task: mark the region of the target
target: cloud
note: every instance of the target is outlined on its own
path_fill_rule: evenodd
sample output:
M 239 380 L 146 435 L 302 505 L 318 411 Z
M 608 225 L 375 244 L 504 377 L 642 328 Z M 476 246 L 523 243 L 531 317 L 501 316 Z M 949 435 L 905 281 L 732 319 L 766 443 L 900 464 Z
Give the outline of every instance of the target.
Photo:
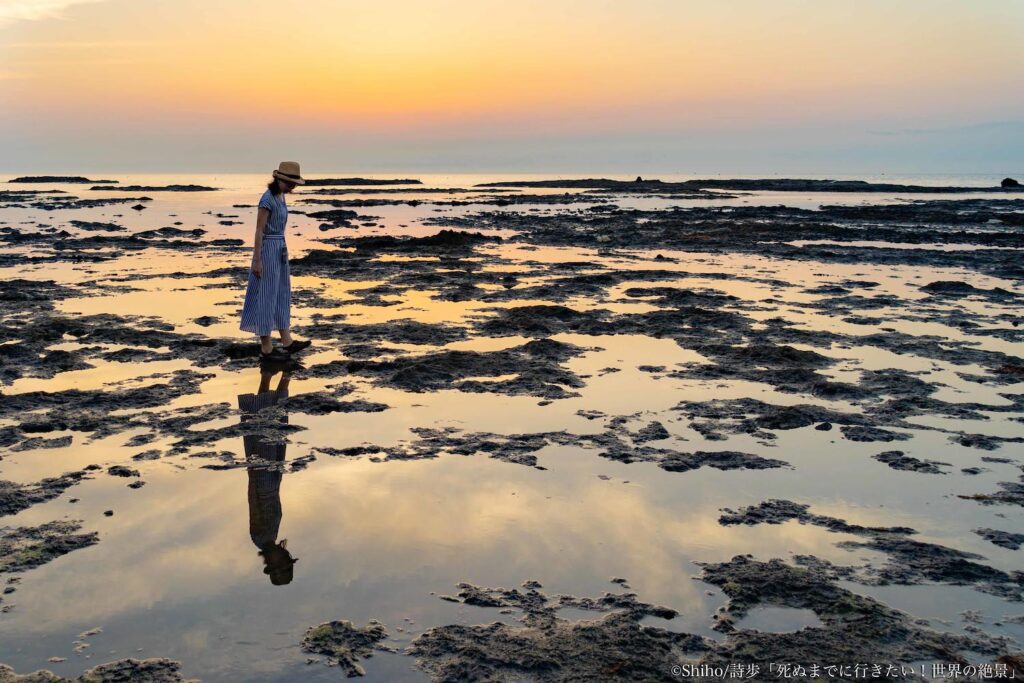
M 65 9 L 75 5 L 97 2 L 102 0 L 3 0 L 0 4 L 0 28 L 20 20 L 37 20 L 55 18 L 61 18 Z
M 118 48 L 122 47 L 129 48 L 152 45 L 154 41 L 146 41 L 133 40 L 129 41 L 48 41 L 16 42 L 8 43 L 5 47 L 11 48 L 82 49 L 101 49 Z

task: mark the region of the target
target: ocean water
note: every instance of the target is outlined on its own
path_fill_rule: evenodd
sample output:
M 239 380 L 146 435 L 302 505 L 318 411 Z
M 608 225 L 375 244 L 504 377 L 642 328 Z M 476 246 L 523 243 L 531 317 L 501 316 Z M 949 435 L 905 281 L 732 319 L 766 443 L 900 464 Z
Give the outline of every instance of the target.
M 809 428 L 778 432 L 772 441 L 744 433 L 710 441 L 676 409 L 678 402 L 747 397 L 778 404 L 815 403 L 836 409 L 857 407 L 779 391 L 755 382 L 681 380 L 643 366 L 671 367 L 707 360 L 671 340 L 639 335 L 589 336 L 561 333 L 553 338 L 589 349 L 564 364 L 586 382 L 576 396 L 549 402 L 497 392 L 402 391 L 355 376 L 341 380 L 295 371 L 287 388 L 293 396 L 351 382 L 355 398 L 387 404 L 382 412 L 291 414 L 285 461 L 316 458 L 283 476 L 277 496 L 282 516 L 275 535 L 297 560 L 290 583 L 273 586 L 252 537 L 263 513 L 250 497 L 254 476 L 244 468 L 215 470 L 193 452 L 167 455 L 168 441 L 130 445 L 144 429 L 103 436 L 68 432 L 70 446 L 2 452 L 0 479 L 26 484 L 89 465 L 125 463 L 140 470 L 147 485 L 136 490 L 102 471 L 56 498 L 0 520 L 4 526 L 32 526 L 58 519 L 78 519 L 101 540 L 22 574 L 0 617 L 0 661 L 23 673 L 44 667 L 69 677 L 99 663 L 125 657 L 167 657 L 181 662 L 183 674 L 207 681 L 329 681 L 343 674 L 306 658 L 299 645 L 305 629 L 330 620 L 385 623 L 394 653 L 378 653 L 363 662 L 370 680 L 429 680 L 402 650 L 433 626 L 514 621 L 510 615 L 440 599 L 462 582 L 497 588 L 538 580 L 549 595 L 597 596 L 621 590 L 609 580 L 622 576 L 643 600 L 677 609 L 681 616 L 649 623 L 719 639 L 710 617 L 727 602 L 721 590 L 697 580 L 699 565 L 747 553 L 761 559 L 809 553 L 842 565 L 879 557 L 835 546 L 854 537 L 799 523 L 724 527 L 718 521 L 721 507 L 738 508 L 775 497 L 810 504 L 812 512 L 869 526 L 913 526 L 919 539 L 983 555 L 987 564 L 1008 571 L 1020 568 L 1020 553 L 993 545 L 971 532 L 979 527 L 1024 531 L 1024 514 L 1015 506 L 981 506 L 956 496 L 996 490 L 998 482 L 1013 479 L 1021 445 L 1009 444 L 996 453 L 1012 463 L 984 463 L 986 452 L 949 443 L 946 433 L 913 429 L 913 440 L 895 444 L 859 443 Z M 161 324 L 177 333 L 250 342 L 237 326 L 244 288 L 218 269 L 248 267 L 250 252 L 203 248 L 217 238 L 252 240 L 255 206 L 267 174 L 111 174 L 124 185 L 202 184 L 219 188 L 213 192 L 149 192 L 144 212 L 117 205 L 69 211 L 0 206 L 0 222 L 26 231 L 47 225 L 75 232 L 70 220 L 112 221 L 134 232 L 174 225 L 205 230 L 195 249 L 127 251 L 107 261 L 27 263 L 0 268 L 3 279 L 51 280 L 82 289 L 82 295 L 57 302 L 57 312 L 71 316 L 110 314 Z M 945 278 L 1020 292 L 1017 283 L 968 272 L 870 264 L 819 264 L 746 255 L 663 253 L 678 260 L 658 267 L 679 272 L 672 285 L 731 294 L 760 307 L 749 314 L 760 322 L 779 315 L 803 328 L 862 335 L 866 330 L 806 306 L 816 299 L 806 289 L 850 279 L 877 281 L 873 293 L 915 302 L 921 284 Z M 542 469 L 496 460 L 482 452 L 406 460 L 329 456 L 317 448 L 390 447 L 416 438 L 411 429 L 452 427 L 468 433 L 600 432 L 603 421 L 586 418 L 587 411 L 627 417 L 632 429 L 659 420 L 671 436 L 650 444 L 684 450 L 737 450 L 786 461 L 789 467 L 765 470 L 668 472 L 647 461 L 625 464 L 575 446 L 549 445 L 535 454 Z M 497 307 L 545 302 L 444 301 L 428 289 L 409 292 L 390 306 L 371 305 L 359 294 L 380 281 L 296 275 L 295 336 L 321 315 L 359 326 L 405 320 L 467 328 Z M 934 629 L 964 632 L 964 610 L 980 610 L 986 633 L 1024 639 L 1024 626 L 1004 620 L 1024 607 L 964 585 L 869 586 L 844 582 L 844 587 L 931 621 Z M 376 225 L 322 232 L 304 212 L 317 210 L 303 190 L 289 197 L 288 249 L 296 260 L 330 236 L 434 234 L 424 219 L 496 209 L 485 206 L 378 206 L 355 209 Z M 842 362 L 826 374 L 840 380 L 870 369 L 909 369 L 944 385 L 939 399 L 1001 404 L 1021 386 L 986 387 L 959 376 L 973 368 L 865 347 L 820 351 Z M 150 386 L 193 365 L 183 357 L 142 362 L 99 361 L 49 377 L 23 377 L 0 387 L 3 395 Z M 525 282 L 545 282 L 551 263 L 587 262 L 612 271 L 644 268 L 637 254 L 505 243 L 485 249 Z M 262 375 L 255 362 L 205 368 L 200 390 L 173 399 L 156 413 L 224 403 L 233 414 L 190 426 L 197 431 L 238 424 L 238 397 L 258 391 Z M 615 198 L 624 207 L 859 204 L 906 202 L 916 195 L 760 192 L 729 199 Z M 976 338 L 942 322 L 901 319 L 902 310 L 881 310 L 896 331 L 970 341 L 982 349 L 1020 355 L 1020 345 L 992 337 Z M 402 353 L 509 348 L 529 339 L 468 335 L 464 340 L 426 345 L 387 344 Z M 924 417 L 921 424 L 1003 436 L 1022 434 L 1012 414 L 994 413 L 981 425 L 947 417 Z M 949 462 L 948 476 L 895 471 L 870 456 L 896 447 L 917 457 Z M 466 188 L 482 182 L 548 176 L 397 173 L 372 177 L 419 177 L 426 187 Z M 601 298 L 577 296 L 561 305 L 624 312 L 652 310 L 650 302 L 623 299 L 628 280 Z M 978 176 L 876 177 L 880 182 L 988 187 L 1000 179 Z M 307 368 L 345 358 L 345 338 L 317 342 L 303 358 Z M 768 612 L 750 617 L 783 630 L 815 624 L 813 615 Z M 465 194 L 379 195 L 339 188 L 347 198 L 464 199 Z M 233 435 L 201 449 L 246 458 L 243 439 Z M 981 315 L 1020 314 L 1012 304 L 967 302 Z M 74 185 L 47 185 L 87 198 L 123 196 Z M 163 458 L 135 462 L 131 457 L 149 449 L 164 450 Z M 89 283 L 123 284 L 122 291 L 88 292 Z M 0 253 L 34 255 L 32 246 L 3 245 Z M 977 465 L 986 469 L 973 477 L 959 471 Z M 52 348 L 78 349 L 71 338 Z M 306 173 L 341 178 L 359 173 Z

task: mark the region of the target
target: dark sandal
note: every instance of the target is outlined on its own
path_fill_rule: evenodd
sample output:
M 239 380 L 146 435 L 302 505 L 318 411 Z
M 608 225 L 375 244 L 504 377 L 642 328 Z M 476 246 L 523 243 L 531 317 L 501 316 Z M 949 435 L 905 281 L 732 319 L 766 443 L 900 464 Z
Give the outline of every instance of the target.
M 291 354 L 299 352 L 311 346 L 311 341 L 307 340 L 300 341 L 294 340 L 290 345 L 280 347 L 287 353 Z
M 266 360 L 270 361 L 275 360 L 286 360 L 289 356 L 288 352 L 279 347 L 274 347 L 271 352 L 266 352 L 260 351 L 260 356 L 261 360 Z

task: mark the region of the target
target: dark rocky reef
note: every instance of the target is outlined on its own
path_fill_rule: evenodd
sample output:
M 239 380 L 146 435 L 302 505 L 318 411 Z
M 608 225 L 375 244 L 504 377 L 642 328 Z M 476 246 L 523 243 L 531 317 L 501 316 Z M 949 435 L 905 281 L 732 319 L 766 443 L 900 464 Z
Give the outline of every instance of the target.
M 716 617 L 716 629 L 729 634 L 726 643 L 713 651 L 705 661 L 721 666 L 737 663 L 758 664 L 763 672 L 756 680 L 778 680 L 777 672 L 767 671 L 769 662 L 798 664 L 803 667 L 852 666 L 859 664 L 898 664 L 917 661 L 966 662 L 967 653 L 976 652 L 993 657 L 1008 653 L 1012 646 L 1007 640 L 956 634 L 932 630 L 923 622 L 868 597 L 856 594 L 836 585 L 830 575 L 814 567 L 793 567 L 778 559 L 762 562 L 741 554 L 728 562 L 703 564 L 702 580 L 720 588 L 729 599 L 729 604 Z M 758 605 L 812 610 L 824 625 L 820 627 L 806 627 L 791 633 L 770 633 L 743 629 L 734 623 Z
M 212 187 L 194 184 L 172 184 L 163 186 L 133 185 L 122 186 L 98 185 L 88 188 L 94 191 L 122 191 L 145 192 L 161 191 L 164 192 L 184 192 L 215 191 L 220 188 Z
M 571 446 L 586 450 L 597 450 L 600 457 L 627 464 L 642 462 L 654 463 L 666 471 L 685 472 L 705 467 L 721 470 L 762 470 L 788 467 L 783 461 L 735 451 L 710 451 L 682 452 L 671 448 L 646 446 L 646 441 L 666 439 L 671 436 L 656 422 L 633 432 L 627 429 L 628 417 L 612 417 L 604 432 L 589 434 L 576 434 L 564 431 L 503 434 L 484 432 L 465 432 L 453 427 L 437 428 L 419 427 L 409 430 L 418 438 L 385 448 L 366 444 L 347 448 L 316 448 L 317 452 L 348 457 L 369 455 L 377 461 L 435 458 L 447 454 L 468 456 L 478 454 L 511 463 L 546 469 L 538 464 L 537 452 L 551 445 Z
M 974 533 L 996 545 L 1011 550 L 1018 550 L 1024 542 L 1024 534 L 1010 532 L 988 528 L 974 529 Z
M 349 178 L 337 178 L 305 179 L 304 187 L 325 186 L 374 186 L 397 185 L 420 185 L 423 181 L 416 179 L 375 179 L 356 177 Z
M 983 493 L 967 495 L 959 495 L 960 498 L 973 500 L 985 505 L 993 505 L 1006 504 L 1011 505 L 1024 506 L 1024 476 L 1023 474 L 1018 482 L 998 482 L 999 490 L 991 493 Z
M 71 471 L 56 477 L 45 478 L 38 482 L 30 484 L 22 484 L 10 481 L 0 481 L 0 516 L 13 515 L 34 505 L 51 500 L 59 496 L 65 491 L 81 482 L 88 474 L 84 471 Z M 66 444 L 62 443 L 58 445 L 70 445 L 70 441 Z
M 702 564 L 702 580 L 721 589 L 730 601 L 715 617 L 715 629 L 727 635 L 722 643 L 690 633 L 667 630 L 640 620 L 652 618 L 673 619 L 677 611 L 642 602 L 633 593 L 607 594 L 599 598 L 545 595 L 538 581 L 525 581 L 522 589 L 486 588 L 460 583 L 458 596 L 441 596 L 446 600 L 520 615 L 518 623 L 454 624 L 430 629 L 414 641 L 408 651 L 436 682 L 529 680 L 558 683 L 585 680 L 669 681 L 674 680 L 729 680 L 732 667 L 742 667 L 744 680 L 771 681 L 780 678 L 770 665 L 817 666 L 824 675 L 826 667 L 885 666 L 917 661 L 966 662 L 968 654 L 1011 658 L 1012 643 L 1006 638 L 987 638 L 931 630 L 924 621 L 837 586 L 832 577 L 815 567 L 795 567 L 778 560 L 763 562 L 739 555 L 727 562 Z M 739 628 L 735 622 L 759 605 L 812 610 L 823 625 L 781 633 Z M 562 617 L 560 609 L 595 612 L 594 619 Z M 827 676 L 836 681 L 846 676 Z
M 836 533 L 844 533 L 862 537 L 864 541 L 842 541 L 837 546 L 848 550 L 869 549 L 885 554 L 889 560 L 883 566 L 841 567 L 827 565 L 829 572 L 838 577 L 871 585 L 885 585 L 889 584 L 912 585 L 929 582 L 953 585 L 970 585 L 981 591 L 1019 602 L 1024 596 L 1024 572 L 1006 572 L 974 561 L 985 558 L 976 554 L 909 538 L 916 531 L 905 527 L 863 527 L 832 517 L 810 513 L 809 506 L 785 500 L 771 500 L 736 511 L 726 509 L 718 521 L 724 525 L 737 524 L 778 524 L 790 520 L 822 527 Z M 822 569 L 827 566 L 816 560 L 815 565 Z
M 1021 224 L 1021 200 L 988 199 L 959 201 L 947 200 L 877 206 L 824 206 L 817 211 L 783 206 L 678 207 L 662 210 L 621 209 L 615 206 L 597 205 L 584 210 L 542 214 L 531 212 L 496 211 L 428 218 L 427 224 L 453 227 L 515 230 L 514 240 L 535 245 L 573 246 L 600 249 L 666 249 L 711 253 L 746 253 L 766 257 L 818 262 L 899 264 L 968 269 L 1010 279 L 1024 279 L 1024 269 L 1020 265 L 1016 250 L 1024 248 L 1024 234 L 1006 228 Z M 952 250 L 913 248 L 909 245 L 940 245 L 945 244 L 972 245 L 972 249 Z M 863 244 L 864 240 L 898 243 L 892 246 L 878 247 Z
M 152 658 L 141 660 L 130 658 L 99 665 L 88 670 L 80 676 L 72 679 L 59 676 L 47 670 L 42 670 L 27 674 L 16 674 L 12 668 L 0 663 L 0 683 L 200 683 L 195 679 L 185 680 L 180 673 L 181 663 L 165 658 Z
M 639 623 L 646 617 L 673 618 L 675 610 L 638 601 L 634 594 L 606 594 L 600 598 L 580 598 L 562 595 L 551 598 L 539 591 L 540 584 L 535 581 L 524 582 L 524 589 L 483 588 L 460 583 L 458 596 L 446 599 L 472 606 L 495 607 L 521 612 L 521 626 L 497 622 L 485 625 L 449 625 L 433 628 L 416 638 L 408 651 L 436 682 L 529 680 L 551 682 L 618 679 L 636 681 L 672 680 L 671 668 L 693 656 L 705 654 L 714 647 L 713 642 L 700 636 L 675 632 Z M 593 620 L 570 620 L 558 615 L 565 608 L 595 612 Z
M 992 187 L 934 186 L 875 183 L 859 180 L 794 179 L 697 179 L 679 182 L 665 182 L 655 179 L 644 179 L 639 177 L 633 181 L 626 181 L 606 179 L 561 179 L 526 181 L 502 181 L 480 184 L 476 187 L 532 187 L 575 188 L 634 191 L 638 189 L 645 191 L 655 191 L 679 189 L 693 190 L 780 191 L 805 192 L 861 192 L 943 193 L 968 193 L 989 192 L 1016 188 L 1020 185 L 1003 185 Z
M 10 183 L 97 183 L 110 184 L 120 182 L 116 180 L 95 180 L 80 176 L 59 176 L 45 175 L 43 176 L 25 176 L 17 177 L 8 181 Z
M 72 551 L 98 543 L 99 538 L 97 532 L 78 533 L 81 529 L 81 522 L 72 520 L 59 520 L 32 527 L 0 527 L 0 573 L 24 572 L 47 563 Z
M 448 350 L 387 360 L 360 360 L 338 361 L 311 367 L 308 372 L 313 376 L 326 377 L 349 375 L 372 377 L 381 385 L 417 392 L 451 389 L 473 393 L 487 392 L 514 395 L 529 395 L 552 399 L 578 395 L 572 390 L 584 386 L 576 375 L 561 367 L 561 362 L 585 352 L 582 348 L 552 340 L 536 340 L 513 348 L 487 352 Z M 510 379 L 482 380 L 477 378 L 506 376 L 515 375 Z
M 945 474 L 940 468 L 943 466 L 950 466 L 950 463 L 928 460 L 923 460 L 906 455 L 901 451 L 896 450 L 883 452 L 873 456 L 874 459 L 884 463 L 893 469 L 905 471 L 909 471 L 934 474 Z
M 338 666 L 349 677 L 364 676 L 365 672 L 358 660 L 370 658 L 375 650 L 392 651 L 380 644 L 388 637 L 386 629 L 378 622 L 372 621 L 364 627 L 357 627 L 348 621 L 331 621 L 309 629 L 305 632 L 301 645 L 304 652 L 325 657 L 329 665 Z

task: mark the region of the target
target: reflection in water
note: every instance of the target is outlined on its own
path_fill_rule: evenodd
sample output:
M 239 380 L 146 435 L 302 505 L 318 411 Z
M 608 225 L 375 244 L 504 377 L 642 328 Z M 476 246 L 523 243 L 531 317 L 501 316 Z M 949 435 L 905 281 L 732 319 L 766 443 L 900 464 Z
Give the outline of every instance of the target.
M 287 443 L 260 433 L 243 435 L 244 450 L 248 468 L 248 496 L 250 536 L 264 562 L 264 573 L 269 575 L 272 585 L 282 585 L 290 583 L 293 577 L 293 566 L 297 561 L 287 549 L 287 539 L 277 540 L 282 516 L 280 489 L 283 477 Z M 237 398 L 243 424 L 261 411 L 273 407 L 287 397 L 291 373 L 298 363 L 263 362 L 261 366 L 260 384 L 256 393 L 239 394 Z M 281 375 L 275 390 L 270 389 L 271 380 L 279 371 Z M 287 412 L 282 412 L 280 420 L 287 424 Z

